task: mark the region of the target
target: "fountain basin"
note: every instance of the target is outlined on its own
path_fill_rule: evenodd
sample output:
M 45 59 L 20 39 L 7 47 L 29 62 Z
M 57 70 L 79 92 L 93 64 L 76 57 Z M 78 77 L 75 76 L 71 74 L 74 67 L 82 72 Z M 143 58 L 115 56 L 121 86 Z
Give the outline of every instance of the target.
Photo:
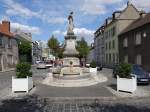
M 65 80 L 80 80 L 78 79 L 82 80 L 80 79 L 86 79 L 91 77 L 91 76 L 88 72 L 87 74 L 81 75 L 67 75 L 61 76 L 58 74 L 53 74 L 53 78 L 59 79 L 62 80 L 60 79 Z
M 69 75 L 81 75 L 82 73 L 82 69 L 79 67 L 71 67 L 73 68 L 67 67 L 65 67 L 61 69 L 61 71 L 60 76 Z

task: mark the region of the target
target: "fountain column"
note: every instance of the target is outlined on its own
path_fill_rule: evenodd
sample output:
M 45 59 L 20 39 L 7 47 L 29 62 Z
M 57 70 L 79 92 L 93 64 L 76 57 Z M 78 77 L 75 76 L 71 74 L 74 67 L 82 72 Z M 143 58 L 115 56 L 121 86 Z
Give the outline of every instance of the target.
M 63 53 L 64 57 L 63 62 L 63 66 L 69 66 L 70 64 L 71 61 L 73 65 L 73 66 L 77 66 L 81 65 L 79 63 L 79 59 L 77 57 L 79 53 L 76 49 L 76 37 L 73 31 L 74 27 L 73 22 L 73 13 L 72 11 L 68 17 L 68 24 L 67 35 L 65 37 L 65 51 Z

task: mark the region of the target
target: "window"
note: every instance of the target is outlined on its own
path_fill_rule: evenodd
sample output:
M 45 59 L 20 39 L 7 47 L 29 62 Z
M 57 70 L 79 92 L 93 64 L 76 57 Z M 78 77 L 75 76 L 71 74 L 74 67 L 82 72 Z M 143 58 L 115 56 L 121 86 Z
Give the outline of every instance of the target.
M 123 43 L 123 47 L 128 47 L 128 42 L 127 38 L 124 38 Z
M 115 49 L 115 40 L 113 40 L 112 43 L 112 48 Z
M 111 42 L 109 42 L 109 49 L 111 49 Z
M 8 41 L 8 48 L 12 48 L 12 40 L 10 38 Z
M 109 33 L 105 32 L 105 38 L 107 38 L 107 34 Z
M 105 59 L 106 57 L 106 63 L 108 63 L 108 55 L 107 53 Z
M 106 51 L 107 49 L 107 42 L 106 44 Z
M 116 33 L 116 28 L 114 26 L 112 29 L 112 35 L 113 37 Z
M 1 36 L 0 38 L 0 46 L 4 45 L 3 44 L 3 40 Z
M 109 63 L 111 63 L 111 54 L 109 54 Z
M 136 45 L 140 45 L 141 43 L 141 33 L 137 33 L 136 35 L 135 42 Z
M 108 33 L 108 37 L 111 37 L 111 30 L 109 30 Z
M 13 64 L 13 56 L 12 55 L 8 55 L 7 57 L 8 61 L 7 60 L 8 64 L 11 64 L 9 65 Z
M 113 55 L 113 62 L 115 62 L 115 52 Z
M 128 56 L 126 56 L 128 55 L 124 56 L 124 62 L 127 63 L 128 63 Z
M 142 63 L 142 57 L 139 53 L 136 57 L 136 64 L 141 65 Z

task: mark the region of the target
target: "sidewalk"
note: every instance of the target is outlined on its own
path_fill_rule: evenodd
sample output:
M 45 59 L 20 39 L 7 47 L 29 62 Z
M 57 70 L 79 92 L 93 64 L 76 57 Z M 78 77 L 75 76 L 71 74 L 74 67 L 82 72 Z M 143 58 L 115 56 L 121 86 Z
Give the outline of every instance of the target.
M 11 69 L 0 71 L 0 73 L 8 72 L 11 71 L 15 71 L 15 68 L 11 68 Z

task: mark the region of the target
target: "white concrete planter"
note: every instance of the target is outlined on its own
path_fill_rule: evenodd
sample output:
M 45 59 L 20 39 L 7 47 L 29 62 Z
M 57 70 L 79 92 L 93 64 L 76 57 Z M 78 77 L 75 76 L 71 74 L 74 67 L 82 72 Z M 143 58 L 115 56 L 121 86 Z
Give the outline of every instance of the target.
M 95 68 L 91 68 L 90 66 L 90 72 L 92 73 L 96 73 L 97 71 L 97 67 Z
M 137 81 L 135 80 L 137 80 L 136 76 L 131 78 L 132 79 L 124 78 L 120 78 L 118 75 L 117 78 L 117 91 L 122 90 L 120 91 L 125 91 L 133 93 L 136 89 L 137 87 Z
M 17 78 L 13 76 L 12 77 L 12 92 L 20 91 L 24 91 L 29 92 L 29 90 L 33 88 L 33 82 L 32 77 L 28 77 L 27 75 L 27 78 Z

